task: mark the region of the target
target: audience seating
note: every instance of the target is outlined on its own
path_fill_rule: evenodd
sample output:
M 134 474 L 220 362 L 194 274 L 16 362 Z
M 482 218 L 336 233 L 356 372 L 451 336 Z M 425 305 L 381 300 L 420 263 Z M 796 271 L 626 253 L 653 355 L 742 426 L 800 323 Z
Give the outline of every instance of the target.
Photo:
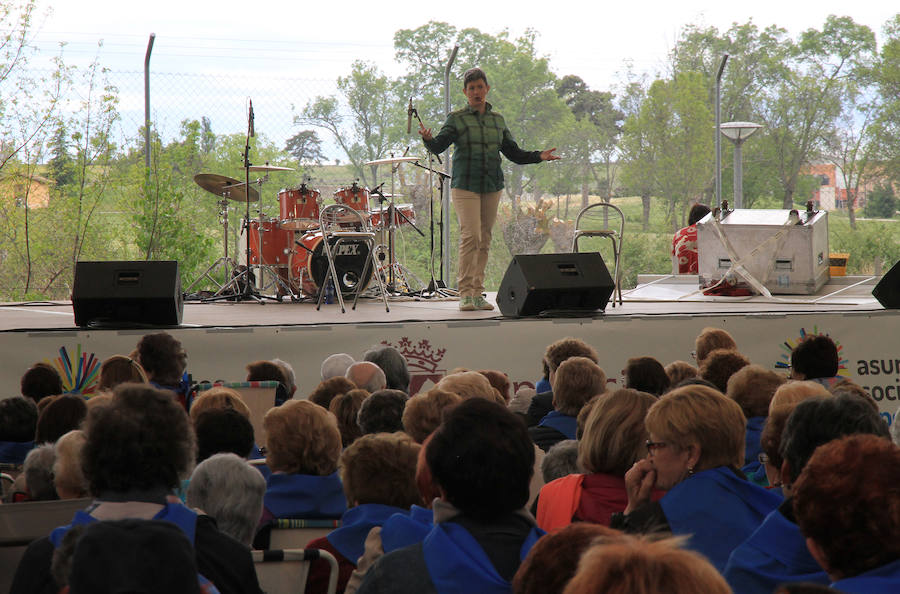
M 261 589 L 268 594 L 300 594 L 306 591 L 306 583 L 311 563 L 320 558 L 326 560 L 330 567 L 329 579 L 327 593 L 332 594 L 336 592 L 338 576 L 338 566 L 335 557 L 326 551 L 315 549 L 279 549 L 264 551 L 253 551 L 252 555 Z
M 302 549 L 312 540 L 326 536 L 336 528 L 340 527 L 341 523 L 340 519 L 276 519 L 263 526 L 259 531 L 254 541 L 262 549 Z

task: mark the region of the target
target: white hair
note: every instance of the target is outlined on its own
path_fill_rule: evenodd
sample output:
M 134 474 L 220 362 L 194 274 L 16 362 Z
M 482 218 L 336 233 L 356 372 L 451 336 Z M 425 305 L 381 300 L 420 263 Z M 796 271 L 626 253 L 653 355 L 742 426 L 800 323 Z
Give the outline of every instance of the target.
M 356 362 L 351 355 L 344 353 L 337 353 L 329 356 L 323 361 L 320 370 L 322 381 L 338 376 L 345 376 L 347 369 Z
M 250 465 L 242 458 L 232 453 L 218 453 L 200 463 L 194 471 L 187 490 L 186 499 L 187 506 L 198 508 L 215 519 L 220 531 L 234 538 L 247 546 L 251 544 L 263 510 L 263 499 L 266 489 L 266 482 L 261 473 Z

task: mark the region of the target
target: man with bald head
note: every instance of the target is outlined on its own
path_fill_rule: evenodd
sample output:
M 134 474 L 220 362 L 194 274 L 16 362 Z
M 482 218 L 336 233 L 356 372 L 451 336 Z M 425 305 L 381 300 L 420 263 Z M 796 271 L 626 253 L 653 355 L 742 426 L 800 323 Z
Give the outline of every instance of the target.
M 386 387 L 386 377 L 382 369 L 372 362 L 363 361 L 354 363 L 348 367 L 346 372 L 345 377 L 354 383 L 358 388 L 366 390 L 371 394 Z

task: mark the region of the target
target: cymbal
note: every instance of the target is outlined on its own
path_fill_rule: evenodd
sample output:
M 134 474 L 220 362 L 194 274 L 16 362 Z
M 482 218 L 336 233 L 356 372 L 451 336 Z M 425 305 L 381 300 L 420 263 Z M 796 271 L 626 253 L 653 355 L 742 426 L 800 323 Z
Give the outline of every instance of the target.
M 294 171 L 294 169 L 289 167 L 274 166 L 266 164 L 267 165 L 258 165 L 249 167 L 249 171 Z
M 235 179 L 216 174 L 198 174 L 193 177 L 196 184 L 205 190 L 219 197 L 225 196 L 228 199 L 240 202 L 257 201 L 259 197 L 258 191 L 251 187 L 248 193 L 245 183 Z
M 373 165 L 388 164 L 406 162 L 412 162 L 421 160 L 421 157 L 405 156 L 395 157 L 386 158 L 370 161 L 365 163 L 365 165 Z

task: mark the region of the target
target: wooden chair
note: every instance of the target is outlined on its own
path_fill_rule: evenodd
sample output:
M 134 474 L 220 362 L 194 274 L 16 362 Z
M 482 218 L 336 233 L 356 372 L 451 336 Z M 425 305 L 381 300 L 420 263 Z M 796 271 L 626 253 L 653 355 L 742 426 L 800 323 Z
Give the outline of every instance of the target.
M 317 549 L 278 549 L 280 550 L 252 551 L 252 555 L 259 583 L 262 590 L 268 594 L 302 594 L 306 589 L 306 584 L 311 563 L 316 560 L 323 559 L 329 563 L 330 570 L 327 594 L 335 594 L 338 578 L 338 565 L 334 556 L 326 551 Z
M 615 308 L 617 294 L 619 305 L 622 305 L 622 295 L 620 273 L 620 262 L 625 225 L 625 217 L 621 209 L 610 203 L 600 202 L 589 205 L 581 210 L 576 217 L 572 248 L 572 252 L 578 252 L 579 239 L 583 237 L 598 237 L 607 238 L 611 241 L 615 265 L 613 278 L 614 282 L 614 290 L 612 303 Z

